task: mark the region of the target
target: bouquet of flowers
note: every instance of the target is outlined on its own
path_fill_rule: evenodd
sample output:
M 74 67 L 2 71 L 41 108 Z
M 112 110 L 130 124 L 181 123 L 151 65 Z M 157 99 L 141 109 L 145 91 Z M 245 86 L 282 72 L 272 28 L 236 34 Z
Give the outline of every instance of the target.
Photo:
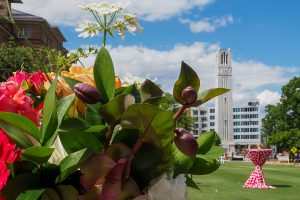
M 126 30 L 133 33 L 141 29 L 135 15 L 125 13 L 123 7 L 101 3 L 85 5 L 84 9 L 92 13 L 97 22 L 87 22 L 81 25 L 78 31 L 83 31 L 80 35 L 86 37 L 103 33 L 103 46 L 98 52 L 93 68 L 80 68 L 74 67 L 67 71 L 52 75 L 48 81 L 45 74 L 39 73 L 31 75 L 18 72 L 7 82 L 0 85 L 0 127 L 2 127 L 0 145 L 0 180 L 1 198 L 8 200 L 36 200 L 40 199 L 59 200 L 89 200 L 162 199 L 187 199 L 186 186 L 198 187 L 187 174 L 203 175 L 215 171 L 219 166 L 213 152 L 209 152 L 214 142 L 215 133 L 209 132 L 202 135 L 197 139 L 185 129 L 176 127 L 176 122 L 187 109 L 200 105 L 219 95 L 226 93 L 228 89 L 216 88 L 200 92 L 200 78 L 190 66 L 182 61 L 179 79 L 174 83 L 173 96 L 180 106 L 179 111 L 174 115 L 170 111 L 162 109 L 160 105 L 165 93 L 153 81 L 145 80 L 139 87 L 135 84 L 120 88 L 120 82 L 116 77 L 112 59 L 106 47 L 106 39 L 108 35 L 114 37 L 115 31 L 123 38 Z M 33 102 L 43 102 L 43 108 L 35 106 Z

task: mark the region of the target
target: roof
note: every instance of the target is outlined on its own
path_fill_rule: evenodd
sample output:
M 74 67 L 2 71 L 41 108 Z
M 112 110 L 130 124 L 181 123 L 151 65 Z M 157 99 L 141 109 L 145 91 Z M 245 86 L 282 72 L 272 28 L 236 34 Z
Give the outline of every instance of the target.
M 49 24 L 47 20 L 41 17 L 37 16 L 27 13 L 13 9 L 12 10 L 12 16 L 15 21 L 23 21 L 38 22 L 42 22 L 46 24 L 49 28 L 50 29 L 54 32 L 55 35 L 62 38 L 65 43 L 66 41 L 66 39 L 62 33 L 57 26 L 53 26 L 50 24 Z
M 13 9 L 12 10 L 12 16 L 14 19 L 15 20 L 19 20 L 26 21 L 30 20 L 31 21 L 46 21 L 45 19 L 31 14 L 20 11 Z
M 23 3 L 22 0 L 9 0 L 10 3 Z

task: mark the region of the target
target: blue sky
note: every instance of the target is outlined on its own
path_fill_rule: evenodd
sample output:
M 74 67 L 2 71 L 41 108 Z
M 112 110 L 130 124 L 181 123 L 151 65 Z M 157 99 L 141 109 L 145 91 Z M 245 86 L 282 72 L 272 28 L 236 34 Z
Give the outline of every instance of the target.
M 111 44 L 118 45 L 118 44 L 127 45 L 143 45 L 151 48 L 164 50 L 171 49 L 176 43 L 190 44 L 197 41 L 204 41 L 210 43 L 218 43 L 221 47 L 234 49 L 234 58 L 238 60 L 258 60 L 270 65 L 300 66 L 299 52 L 300 42 L 300 14 L 299 10 L 300 6 L 300 1 L 294 1 L 254 0 L 250 1 L 242 0 L 216 0 L 203 9 L 194 8 L 180 16 L 173 17 L 168 20 L 150 22 L 139 20 L 144 29 L 143 33 L 135 36 L 127 36 L 126 40 L 110 40 Z M 220 27 L 214 32 L 206 32 L 194 33 L 190 31 L 188 25 L 178 23 L 178 18 L 188 18 L 198 20 L 209 17 L 221 17 L 231 15 L 234 17 L 234 23 L 225 27 Z M 75 48 L 84 43 L 92 43 L 100 38 L 82 41 L 84 40 L 78 40 L 77 35 L 73 27 L 60 26 L 69 41 L 65 44 L 67 48 Z
M 122 76 L 135 76 L 152 78 L 165 85 L 164 89 L 168 90 L 172 89 L 172 84 L 177 78 L 181 60 L 183 59 L 195 67 L 203 81 L 203 88 L 214 87 L 215 52 L 217 48 L 231 48 L 233 53 L 234 97 L 238 103 L 250 98 L 258 98 L 265 104 L 278 102 L 281 86 L 287 82 L 291 77 L 300 75 L 300 60 L 299 55 L 300 37 L 300 1 L 292 0 L 285 1 L 281 0 L 169 0 L 132 0 L 128 8 L 129 10 L 140 14 L 140 23 L 144 30 L 135 36 L 127 34 L 125 40 L 117 39 L 113 40 L 109 39 L 111 53 L 115 62 L 117 72 Z M 54 0 L 41 0 L 37 3 L 33 0 L 23 0 L 24 4 L 15 6 L 20 10 L 26 11 L 44 17 L 50 22 L 60 27 L 68 41 L 65 45 L 68 49 L 76 49 L 81 46 L 101 44 L 101 37 L 85 39 L 78 38 L 74 28 L 77 22 L 88 17 L 87 13 L 77 7 L 77 3 L 84 4 L 91 1 L 81 0 L 70 0 L 66 1 Z M 86 61 L 87 65 L 92 65 L 94 56 Z

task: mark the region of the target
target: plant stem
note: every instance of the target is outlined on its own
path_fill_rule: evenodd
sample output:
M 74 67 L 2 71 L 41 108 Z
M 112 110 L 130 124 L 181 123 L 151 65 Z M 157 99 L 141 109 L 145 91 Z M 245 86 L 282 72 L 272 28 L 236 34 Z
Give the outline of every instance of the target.
M 113 132 L 116 125 L 113 125 L 109 127 L 108 134 L 106 136 L 105 145 L 105 149 L 107 149 L 109 145 L 112 138 Z
M 106 45 L 107 30 L 108 29 L 107 24 L 107 17 L 108 16 L 104 15 L 104 29 L 103 44 L 104 48 Z
M 133 148 L 133 154 L 136 154 L 141 147 L 143 143 L 144 142 L 142 138 L 139 138 L 135 144 Z
M 176 121 L 182 116 L 187 107 L 184 105 L 182 105 L 182 106 L 177 113 L 173 116 L 173 120 Z

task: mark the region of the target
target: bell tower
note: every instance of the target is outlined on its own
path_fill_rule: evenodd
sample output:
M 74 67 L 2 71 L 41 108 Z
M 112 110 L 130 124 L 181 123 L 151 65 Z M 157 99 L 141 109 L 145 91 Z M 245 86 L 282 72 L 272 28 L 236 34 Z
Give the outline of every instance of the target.
M 221 139 L 222 145 L 227 148 L 229 152 L 233 151 L 234 147 L 233 132 L 233 121 L 232 90 L 226 93 L 217 97 L 215 102 L 216 106 L 216 130 Z M 223 88 L 232 89 L 232 68 L 231 53 L 231 49 L 219 49 L 216 53 L 216 88 Z
M 7 17 L 9 13 L 8 12 L 9 9 L 11 9 L 11 4 L 14 3 L 23 3 L 22 0 L 0 0 L 0 15 Z M 8 8 L 7 1 L 9 5 L 9 6 Z

